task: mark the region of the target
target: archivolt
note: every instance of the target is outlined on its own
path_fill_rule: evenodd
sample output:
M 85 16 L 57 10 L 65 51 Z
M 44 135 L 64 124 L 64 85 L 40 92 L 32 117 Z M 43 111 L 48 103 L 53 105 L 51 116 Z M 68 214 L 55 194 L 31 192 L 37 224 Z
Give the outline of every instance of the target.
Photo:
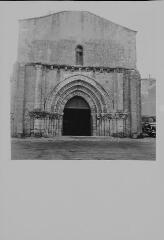
M 93 101 L 92 107 L 94 103 L 95 107 L 96 105 L 96 111 L 102 111 L 103 108 L 105 104 L 102 104 L 99 98 L 94 95 L 92 91 L 88 89 L 83 86 L 77 85 L 70 87 L 67 91 L 61 92 L 60 91 L 60 96 L 55 98 L 54 99 L 51 105 L 53 107 L 57 108 L 64 103 L 65 97 L 66 99 L 68 95 L 73 94 L 75 97 L 76 93 L 80 94 L 81 92 L 81 96 L 87 98 L 87 102 L 91 104 Z
M 61 104 L 59 101 L 58 104 L 54 107 L 55 108 L 51 110 L 54 111 L 61 113 L 64 111 L 65 104 L 66 104 L 68 100 L 69 100 L 73 97 L 75 96 L 79 96 L 83 98 L 84 98 L 89 105 L 91 110 L 91 114 L 92 113 L 98 112 L 97 106 L 95 102 L 85 93 L 81 91 L 77 90 L 70 92 L 67 94 Z
M 62 113 L 62 112 L 67 101 L 74 96 L 80 96 L 84 98 L 88 103 L 92 111 L 99 113 L 102 112 L 109 112 L 112 106 L 111 96 L 107 93 L 103 87 L 93 79 L 83 75 L 74 75 L 72 76 L 67 78 L 61 82 L 57 84 L 55 88 L 51 91 L 47 99 L 46 104 L 46 110 Z

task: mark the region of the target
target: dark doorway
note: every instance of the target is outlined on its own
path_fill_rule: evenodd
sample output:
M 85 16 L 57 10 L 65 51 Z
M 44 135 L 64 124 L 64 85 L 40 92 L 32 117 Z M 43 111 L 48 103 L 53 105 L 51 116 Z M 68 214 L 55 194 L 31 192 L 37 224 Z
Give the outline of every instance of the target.
M 63 135 L 78 136 L 90 136 L 91 134 L 91 124 L 90 109 L 87 103 L 83 98 L 79 97 L 73 97 L 72 99 L 68 101 L 64 109 L 63 124 Z

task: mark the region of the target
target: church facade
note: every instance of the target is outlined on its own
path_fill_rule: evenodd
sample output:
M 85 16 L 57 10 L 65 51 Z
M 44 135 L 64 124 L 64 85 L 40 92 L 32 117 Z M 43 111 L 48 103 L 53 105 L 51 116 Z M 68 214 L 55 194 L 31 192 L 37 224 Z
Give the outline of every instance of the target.
M 134 31 L 88 12 L 82 11 L 65 11 L 35 18 L 20 20 L 19 26 L 18 56 L 14 68 L 14 72 L 11 81 L 11 136 L 39 136 L 52 137 L 66 135 L 89 136 L 114 136 L 131 137 L 140 135 L 141 131 L 141 84 L 140 75 L 136 67 L 136 31 Z

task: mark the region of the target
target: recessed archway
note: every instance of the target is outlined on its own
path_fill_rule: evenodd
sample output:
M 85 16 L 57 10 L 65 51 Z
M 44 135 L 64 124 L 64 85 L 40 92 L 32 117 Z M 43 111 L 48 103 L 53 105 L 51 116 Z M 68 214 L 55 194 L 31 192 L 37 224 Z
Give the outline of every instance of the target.
M 91 112 L 90 108 L 88 104 L 82 97 L 78 96 L 74 96 L 67 102 L 64 108 L 63 123 L 63 131 L 62 135 L 79 136 L 90 136 L 91 134 Z
M 56 135 L 86 135 L 84 136 L 90 135 L 94 136 L 99 135 L 109 134 L 109 122 L 100 117 L 105 114 L 110 112 L 113 106 L 112 103 L 112 95 L 107 91 L 95 80 L 87 76 L 80 74 L 76 74 L 78 75 L 73 75 L 66 78 L 62 81 L 58 83 L 55 87 L 48 95 L 46 101 L 45 107 L 46 111 L 54 113 L 59 117 L 55 121 L 54 126 L 54 130 Z M 81 97 L 87 106 L 86 110 L 83 110 L 79 107 L 75 109 L 68 108 L 67 102 L 71 101 L 75 97 Z M 86 131 L 82 131 L 82 125 L 87 126 Z M 66 122 L 72 124 L 70 127 L 66 127 Z M 75 115 L 80 118 L 77 119 Z M 87 123 L 83 124 L 85 120 Z M 80 129 L 78 131 L 77 125 Z M 78 125 L 75 124 L 78 122 Z M 75 130 L 72 128 L 75 127 Z

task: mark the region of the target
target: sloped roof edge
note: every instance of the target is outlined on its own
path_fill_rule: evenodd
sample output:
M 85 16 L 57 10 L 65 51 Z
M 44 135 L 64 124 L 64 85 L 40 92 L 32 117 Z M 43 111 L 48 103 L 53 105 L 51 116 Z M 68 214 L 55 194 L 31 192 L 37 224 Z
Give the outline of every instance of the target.
M 25 21 L 37 19 L 43 18 L 54 15 L 59 14 L 65 12 L 85 12 L 95 16 L 109 22 L 125 29 L 136 33 L 139 31 L 133 30 L 131 29 L 116 23 L 110 20 L 105 18 L 93 13 L 88 11 L 72 10 L 73 11 L 69 10 L 71 11 L 67 10 L 65 10 L 63 11 L 55 12 L 41 16 L 37 17 L 27 18 L 23 19 L 19 19 L 19 21 Z

